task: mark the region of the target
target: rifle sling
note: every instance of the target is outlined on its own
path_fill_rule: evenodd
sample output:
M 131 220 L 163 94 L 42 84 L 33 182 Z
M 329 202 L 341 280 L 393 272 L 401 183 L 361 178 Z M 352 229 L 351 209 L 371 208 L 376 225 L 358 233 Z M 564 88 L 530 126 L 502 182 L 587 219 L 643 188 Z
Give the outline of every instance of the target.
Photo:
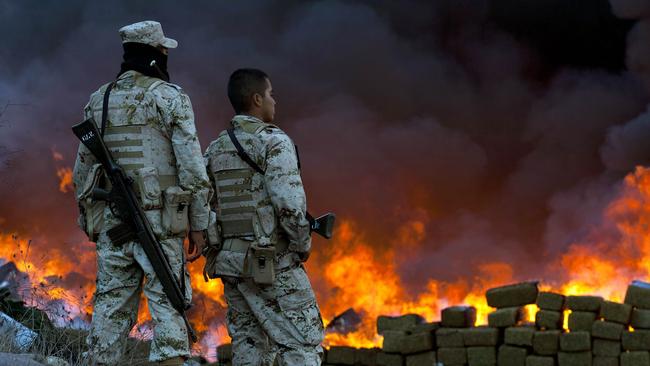
M 252 168 L 259 173 L 263 175 L 265 174 L 265 171 L 256 163 L 250 157 L 243 148 L 236 137 L 234 133 L 234 129 L 230 127 L 227 131 L 229 137 L 231 141 L 235 147 L 240 158 L 245 162 Z
M 109 100 L 110 93 L 112 89 L 115 84 L 115 82 L 110 82 L 112 83 L 109 83 L 105 91 L 103 98 L 102 114 L 101 121 L 101 136 L 103 137 L 105 132 L 107 117 L 108 104 Z

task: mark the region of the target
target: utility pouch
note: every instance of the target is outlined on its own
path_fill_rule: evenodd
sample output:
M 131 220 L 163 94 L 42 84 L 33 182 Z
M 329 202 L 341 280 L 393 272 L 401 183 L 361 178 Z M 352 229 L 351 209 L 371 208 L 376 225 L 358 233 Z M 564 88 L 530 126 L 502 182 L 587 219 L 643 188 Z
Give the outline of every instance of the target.
M 274 265 L 276 250 L 274 246 L 260 246 L 256 244 L 251 245 L 249 254 L 250 258 L 248 262 L 250 266 L 250 272 L 254 282 L 258 285 L 264 286 L 268 286 L 273 284 L 275 280 L 275 265 Z
M 221 235 L 220 231 L 219 226 L 216 219 L 216 212 L 211 210 L 209 213 L 209 221 L 207 229 L 207 242 L 208 246 L 220 250 L 222 245 Z
M 187 232 L 189 228 L 189 224 L 188 209 L 191 197 L 191 192 L 183 190 L 183 189 L 177 186 L 171 186 L 165 190 L 164 197 L 164 204 L 162 216 L 162 222 L 163 230 L 170 234 L 183 234 Z
M 94 164 L 91 168 L 85 181 L 81 192 L 77 198 L 80 209 L 79 225 L 85 232 L 91 242 L 96 242 L 100 232 L 104 227 L 104 211 L 106 207 L 106 202 L 93 199 L 92 195 L 94 188 L 103 188 L 104 178 L 104 171 L 101 164 Z
M 137 188 L 140 194 L 141 203 L 144 210 L 149 210 L 160 209 L 162 206 L 162 196 L 157 169 L 154 167 L 144 167 L 134 171 L 136 179 Z

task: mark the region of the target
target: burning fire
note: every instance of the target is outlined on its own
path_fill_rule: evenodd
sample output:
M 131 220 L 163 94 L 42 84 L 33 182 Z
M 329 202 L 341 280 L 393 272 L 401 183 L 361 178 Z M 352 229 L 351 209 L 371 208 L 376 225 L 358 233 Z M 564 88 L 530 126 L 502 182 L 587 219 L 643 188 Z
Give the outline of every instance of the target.
M 325 346 L 346 345 L 358 347 L 380 346 L 382 339 L 376 333 L 376 318 L 381 315 L 420 314 L 428 321 L 438 320 L 441 308 L 452 305 L 471 305 L 477 308 L 478 324 L 485 324 L 491 308 L 486 305 L 485 292 L 489 288 L 517 281 L 512 265 L 500 262 L 484 263 L 478 266 L 475 278 L 463 278 L 450 282 L 427 279 L 420 294 L 409 294 L 398 273 L 399 259 L 395 250 L 379 251 L 366 240 L 363 230 L 353 220 L 342 220 L 338 225 L 335 237 L 329 245 L 327 256 L 322 253 L 314 253 L 314 258 L 308 265 L 312 278 L 322 282 L 323 286 L 317 294 L 323 317 L 327 322 L 351 307 L 362 319 L 357 327 L 345 334 L 338 332 L 327 332 Z M 553 266 L 555 272 L 559 266 L 566 279 L 560 283 L 544 283 L 541 289 L 557 291 L 568 295 L 581 294 L 597 294 L 615 301 L 622 300 L 627 284 L 633 279 L 647 280 L 650 276 L 650 203 L 650 169 L 639 167 L 624 179 L 616 197 L 603 211 L 601 224 L 582 240 L 572 244 Z M 94 249 L 92 243 L 79 243 L 76 263 L 56 246 L 49 246 L 46 252 L 35 252 L 31 241 L 9 234 L 0 234 L 0 258 L 14 262 L 19 270 L 27 273 L 30 285 L 27 290 L 34 296 L 23 295 L 29 303 L 40 307 L 51 302 L 62 303 L 72 317 L 86 318 L 92 311 L 91 299 L 94 288 L 92 281 L 77 288 L 66 287 L 58 280 L 74 272 L 82 273 L 90 278 L 94 278 Z M 215 345 L 229 341 L 223 318 L 226 305 L 223 296 L 223 287 L 220 281 L 203 282 L 203 260 L 189 266 L 195 298 L 195 309 L 189 312 L 191 320 L 202 337 L 200 347 L 203 354 L 213 358 Z M 422 250 L 418 245 L 425 240 L 427 221 L 426 215 L 418 215 L 418 219 L 405 222 L 396 232 L 395 249 Z M 59 191 L 65 193 L 72 191 L 70 168 L 58 167 Z M 131 334 L 138 335 L 150 319 L 144 302 L 138 318 L 140 326 Z M 533 322 L 536 306 L 527 306 L 527 319 Z M 53 150 L 53 160 L 60 161 L 63 156 Z M 312 263 L 320 260 L 324 262 L 318 265 Z

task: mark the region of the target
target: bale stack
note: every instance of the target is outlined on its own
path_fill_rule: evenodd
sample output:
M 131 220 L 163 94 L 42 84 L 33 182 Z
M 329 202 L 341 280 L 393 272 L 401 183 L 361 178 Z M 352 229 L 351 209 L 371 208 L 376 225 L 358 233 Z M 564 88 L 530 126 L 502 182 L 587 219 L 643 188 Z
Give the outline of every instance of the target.
M 634 281 L 628 288 L 625 297 L 624 304 L 631 306 L 630 320 L 630 324 L 633 330 L 626 329 L 622 332 L 621 341 L 623 352 L 620 357 L 620 366 L 650 366 L 650 284 L 639 281 Z
M 488 315 L 488 326 L 498 330 L 499 334 L 503 334 L 504 343 L 498 347 L 497 356 L 497 365 L 502 366 L 525 366 L 527 357 L 531 353 L 531 349 L 534 345 L 534 336 L 535 328 L 530 324 L 522 324 L 524 316 L 524 306 L 536 303 L 538 295 L 538 281 L 515 284 L 494 288 L 487 291 L 486 296 L 488 305 L 497 309 Z
M 436 344 L 435 331 L 440 327 L 439 323 L 425 323 L 423 317 L 413 314 L 410 314 L 396 317 L 380 316 L 377 320 L 377 332 L 384 337 L 382 351 L 376 354 L 376 364 L 380 366 L 402 366 L 405 362 L 406 358 L 410 358 L 412 363 L 419 360 L 431 360 L 431 364 L 435 363 L 435 348 Z M 419 365 L 417 362 L 413 365 Z
M 437 361 L 445 365 L 463 365 L 467 364 L 468 360 L 467 348 L 465 347 L 464 330 L 474 327 L 476 320 L 477 313 L 475 307 L 461 306 L 454 306 L 443 309 L 441 313 L 441 328 L 437 330 L 436 335 L 437 344 L 438 348 L 437 353 Z

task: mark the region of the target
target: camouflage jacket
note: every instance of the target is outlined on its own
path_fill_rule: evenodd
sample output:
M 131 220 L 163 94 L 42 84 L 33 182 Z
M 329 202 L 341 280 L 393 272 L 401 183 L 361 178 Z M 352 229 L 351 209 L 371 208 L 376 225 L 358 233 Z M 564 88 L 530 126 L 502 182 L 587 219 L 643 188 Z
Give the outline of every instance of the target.
M 156 133 L 144 134 L 137 136 L 143 142 L 144 155 L 151 157 L 144 165 L 150 164 L 160 170 L 168 169 L 173 175 L 174 183 L 184 190 L 191 192 L 189 211 L 189 228 L 194 231 L 205 230 L 208 226 L 210 185 L 204 166 L 194 121 L 194 115 L 190 100 L 179 86 L 157 79 L 149 77 L 135 71 L 127 71 L 118 78 L 111 92 L 109 102 L 107 127 L 117 124 L 124 130 L 139 124 L 151 127 Z M 80 144 L 73 174 L 73 182 L 78 196 L 92 165 L 96 163 L 96 159 L 84 145 Z M 84 110 L 84 119 L 93 117 L 97 124 L 101 125 L 102 103 L 107 84 L 92 94 Z M 112 150 L 114 156 L 126 171 L 128 175 L 133 175 L 124 162 L 128 162 L 128 151 L 121 152 L 127 157 L 121 160 L 117 158 L 116 152 Z M 120 141 L 112 141 L 116 147 Z
M 246 152 L 259 167 L 264 170 L 264 174 L 254 174 L 254 170 L 241 161 L 226 131 L 221 132 L 218 138 L 210 144 L 204 155 L 207 171 L 215 192 L 219 192 L 219 177 L 231 178 L 233 173 L 225 173 L 232 168 L 226 159 L 240 160 L 238 167 L 243 167 L 249 171 L 250 178 L 245 178 L 244 181 L 248 180 L 254 197 L 257 195 L 256 211 L 263 231 L 270 235 L 271 242 L 279 237 L 286 238 L 289 252 L 294 261 L 298 260 L 296 254 L 307 252 L 311 249 L 311 241 L 309 223 L 306 218 L 306 199 L 300 174 L 295 146 L 290 138 L 278 127 L 261 121 L 251 116 L 236 115 L 231 122 L 235 134 Z M 239 276 L 244 255 L 240 253 L 220 251 L 217 261 L 217 274 Z M 218 205 L 221 199 L 215 194 L 210 204 L 219 213 Z M 268 230 L 264 229 L 267 222 L 274 222 Z M 232 157 L 224 159 L 219 156 L 229 155 Z M 274 231 L 276 235 L 271 235 L 270 231 Z M 218 220 L 224 217 L 218 215 Z

